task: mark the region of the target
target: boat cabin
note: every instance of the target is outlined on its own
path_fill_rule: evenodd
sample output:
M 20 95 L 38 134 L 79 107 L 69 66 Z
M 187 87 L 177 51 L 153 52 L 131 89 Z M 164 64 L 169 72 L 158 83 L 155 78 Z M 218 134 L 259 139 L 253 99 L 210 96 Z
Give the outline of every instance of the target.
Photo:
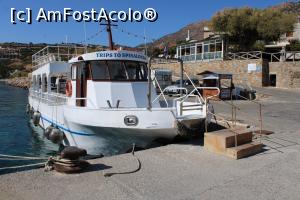
M 117 108 L 121 107 L 126 108 L 130 107 L 133 108 L 143 108 L 147 107 L 148 79 L 147 59 L 145 55 L 139 52 L 110 50 L 111 51 L 105 51 L 89 53 L 76 57 L 70 60 L 71 66 L 71 79 L 73 91 L 72 94 L 72 99 L 77 99 L 70 104 L 74 104 L 80 107 L 113 108 Z
M 69 76 L 69 64 L 64 62 L 53 62 L 45 64 L 41 67 L 40 67 L 32 72 L 31 87 L 32 90 L 39 92 L 45 93 L 49 93 L 53 92 L 56 93 L 65 94 L 65 87 L 67 79 Z

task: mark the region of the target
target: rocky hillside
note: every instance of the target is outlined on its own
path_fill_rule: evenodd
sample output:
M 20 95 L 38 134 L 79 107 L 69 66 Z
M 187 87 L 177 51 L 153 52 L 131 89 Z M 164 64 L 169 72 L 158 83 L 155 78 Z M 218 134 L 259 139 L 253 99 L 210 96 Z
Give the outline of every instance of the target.
M 273 8 L 277 9 L 281 9 L 284 12 L 290 13 L 294 13 L 300 15 L 300 1 L 289 1 L 291 2 L 286 2 L 282 4 L 272 7 Z
M 182 28 L 178 31 L 177 32 L 166 35 L 153 42 L 153 46 L 159 48 L 163 48 L 164 46 L 162 45 L 167 44 L 168 44 L 169 48 L 170 46 L 174 46 L 178 43 L 185 41 L 186 38 L 188 33 L 188 29 L 190 32 L 190 38 L 193 39 L 198 40 L 202 40 L 203 38 L 203 27 L 208 24 L 208 21 L 200 21 L 188 25 Z
M 175 44 L 184 41 L 187 36 L 188 30 L 190 30 L 190 38 L 192 39 L 199 40 L 203 39 L 203 27 L 209 24 L 209 20 L 205 20 L 207 21 L 199 21 L 188 25 L 182 28 L 176 32 L 166 35 L 154 41 L 152 44 L 154 48 L 160 48 L 160 49 L 164 48 L 164 44 L 168 44 L 169 48 L 170 47 L 177 45 Z M 282 12 L 293 13 L 300 15 L 300 1 L 287 1 L 287 2 L 277 5 L 270 7 L 270 9 L 280 9 Z

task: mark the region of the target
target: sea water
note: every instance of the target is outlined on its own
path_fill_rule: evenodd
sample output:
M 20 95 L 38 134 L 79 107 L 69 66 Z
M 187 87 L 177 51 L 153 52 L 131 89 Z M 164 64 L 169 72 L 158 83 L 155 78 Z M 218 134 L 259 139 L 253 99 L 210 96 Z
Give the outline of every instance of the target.
M 39 127 L 35 127 L 30 120 L 29 116 L 26 112 L 26 106 L 28 102 L 28 91 L 23 89 L 10 86 L 6 85 L 4 82 L 0 81 L 0 154 L 36 157 L 36 156 L 43 157 L 47 157 L 56 153 L 58 149 L 58 146 L 43 138 L 43 130 Z M 8 160 L 1 156 L 0 157 L 0 168 L 11 166 L 16 166 L 24 164 L 28 164 L 33 163 L 33 161 L 15 160 Z

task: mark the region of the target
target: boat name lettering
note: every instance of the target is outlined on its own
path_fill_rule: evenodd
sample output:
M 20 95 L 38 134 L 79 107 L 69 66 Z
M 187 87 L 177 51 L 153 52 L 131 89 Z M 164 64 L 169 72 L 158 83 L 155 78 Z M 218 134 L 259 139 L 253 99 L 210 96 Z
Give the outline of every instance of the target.
M 145 55 L 138 54 L 136 53 L 120 52 L 98 52 L 97 54 L 96 52 L 96 57 L 99 58 L 129 58 L 140 59 L 144 60 L 146 59 Z

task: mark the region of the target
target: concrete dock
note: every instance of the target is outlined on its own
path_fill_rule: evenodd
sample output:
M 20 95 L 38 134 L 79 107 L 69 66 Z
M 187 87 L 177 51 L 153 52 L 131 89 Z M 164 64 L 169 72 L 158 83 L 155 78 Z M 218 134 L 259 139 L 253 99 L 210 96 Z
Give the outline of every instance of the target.
M 102 176 L 104 172 L 123 172 L 137 169 L 137 161 L 129 154 L 121 155 L 92 160 L 93 166 L 83 173 L 70 175 L 53 172 L 45 172 L 41 169 L 31 170 L 0 175 L 0 199 L 92 199 L 228 199 L 299 199 L 300 195 L 300 90 L 286 90 L 265 88 L 259 90 L 267 95 L 260 100 L 263 104 L 264 128 L 276 132 L 262 139 L 265 146 L 263 152 L 251 157 L 235 160 L 206 151 L 203 147 L 203 140 L 196 140 L 185 143 L 173 144 L 137 152 L 136 153 L 142 164 L 141 168 L 137 173 L 118 175 L 107 177 Z M 244 101 L 237 101 L 238 106 L 246 110 L 247 115 L 238 115 L 238 119 L 246 123 L 249 117 L 258 116 L 252 104 Z M 216 111 L 224 114 L 228 113 L 221 103 L 217 102 L 214 107 Z

